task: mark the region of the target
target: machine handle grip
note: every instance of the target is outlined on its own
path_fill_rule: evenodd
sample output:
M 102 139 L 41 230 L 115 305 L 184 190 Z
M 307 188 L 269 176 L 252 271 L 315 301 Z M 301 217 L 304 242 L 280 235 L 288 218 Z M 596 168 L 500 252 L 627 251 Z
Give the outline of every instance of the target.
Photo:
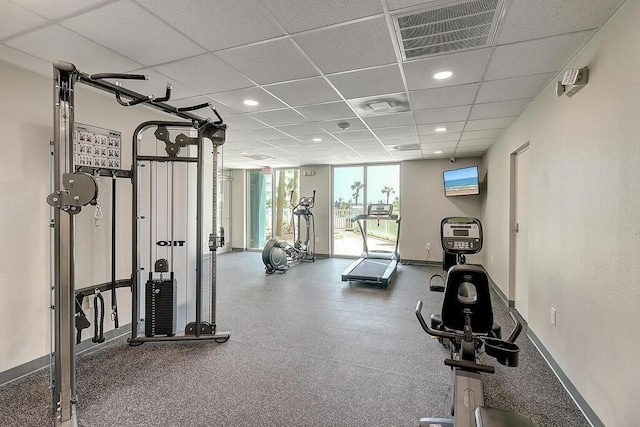
M 419 300 L 416 307 L 415 312 L 417 318 L 422 328 L 427 334 L 438 337 L 443 338 L 450 339 L 454 339 L 456 336 L 456 334 L 451 332 L 445 331 L 440 331 L 432 329 L 425 321 L 423 317 L 421 311 L 422 313 L 423 301 Z
M 469 371 L 478 372 L 483 372 L 492 374 L 496 372 L 493 366 L 478 364 L 472 361 L 462 360 L 445 359 L 444 363 L 448 366 L 457 368 Z
M 507 342 L 514 343 L 517 338 L 521 332 L 523 327 L 522 323 L 520 321 L 515 314 L 513 310 L 509 310 L 509 314 L 514 323 L 514 328 L 509 336 L 506 340 Z

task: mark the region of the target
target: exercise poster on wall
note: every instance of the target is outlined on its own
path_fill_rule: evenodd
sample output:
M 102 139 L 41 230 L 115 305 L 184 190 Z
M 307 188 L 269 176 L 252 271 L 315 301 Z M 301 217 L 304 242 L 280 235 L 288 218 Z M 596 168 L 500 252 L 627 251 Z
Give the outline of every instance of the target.
M 74 161 L 76 166 L 85 166 L 98 168 L 115 169 L 120 169 L 121 165 L 121 143 L 122 137 L 121 132 L 101 128 L 93 126 L 76 123 L 74 134 Z

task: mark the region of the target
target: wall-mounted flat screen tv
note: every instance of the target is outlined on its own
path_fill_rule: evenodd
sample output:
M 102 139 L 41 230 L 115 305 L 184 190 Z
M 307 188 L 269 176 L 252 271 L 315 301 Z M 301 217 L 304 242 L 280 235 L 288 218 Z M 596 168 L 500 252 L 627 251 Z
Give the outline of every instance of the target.
M 471 166 L 473 167 L 468 167 L 445 171 L 443 173 L 444 186 L 445 196 L 449 197 L 452 196 L 475 195 L 479 194 L 479 187 L 478 166 Z

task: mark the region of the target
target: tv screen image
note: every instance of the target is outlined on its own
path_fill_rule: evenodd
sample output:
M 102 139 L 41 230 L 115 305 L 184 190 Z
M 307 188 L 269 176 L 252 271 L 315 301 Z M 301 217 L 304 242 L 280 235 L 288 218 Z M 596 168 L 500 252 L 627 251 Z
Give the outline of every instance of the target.
M 479 194 L 479 190 L 478 167 L 476 166 L 456 169 L 443 172 L 445 195 L 447 197 L 452 196 L 475 195 Z

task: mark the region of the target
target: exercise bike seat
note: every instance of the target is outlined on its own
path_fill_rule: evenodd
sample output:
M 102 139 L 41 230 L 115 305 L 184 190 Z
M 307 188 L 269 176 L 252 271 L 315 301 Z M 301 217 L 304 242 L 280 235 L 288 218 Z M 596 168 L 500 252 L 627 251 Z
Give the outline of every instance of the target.
M 522 414 L 509 410 L 480 406 L 475 411 L 474 415 L 476 427 L 536 427 L 531 418 Z

